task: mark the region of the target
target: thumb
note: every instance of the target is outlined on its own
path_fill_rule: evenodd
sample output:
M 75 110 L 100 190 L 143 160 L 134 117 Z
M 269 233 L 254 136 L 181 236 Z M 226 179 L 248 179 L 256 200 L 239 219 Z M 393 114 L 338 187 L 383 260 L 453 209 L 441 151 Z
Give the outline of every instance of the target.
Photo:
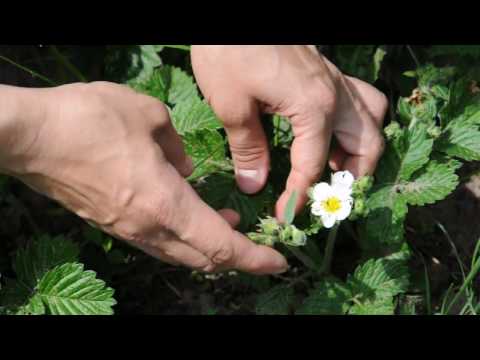
M 264 187 L 267 180 L 269 168 L 269 153 L 267 140 L 259 117 L 259 111 L 257 103 L 252 99 L 246 97 L 242 99 L 237 98 L 234 106 L 228 106 L 223 110 L 219 109 L 215 109 L 224 123 L 234 164 L 236 178 L 239 188 L 244 192 L 248 194 L 253 194 L 259 191 Z
M 207 272 L 219 271 L 234 269 L 256 274 L 272 274 L 286 271 L 288 264 L 282 255 L 270 247 L 257 245 L 240 233 L 232 229 L 231 225 L 222 215 L 228 218 L 232 215 L 220 214 L 204 203 L 189 184 L 176 172 L 169 172 L 169 183 L 176 184 L 179 196 L 175 199 L 175 212 L 180 215 L 171 219 L 168 228 L 178 237 L 180 241 L 204 255 L 208 262 L 200 269 Z M 229 221 L 235 222 L 233 218 Z

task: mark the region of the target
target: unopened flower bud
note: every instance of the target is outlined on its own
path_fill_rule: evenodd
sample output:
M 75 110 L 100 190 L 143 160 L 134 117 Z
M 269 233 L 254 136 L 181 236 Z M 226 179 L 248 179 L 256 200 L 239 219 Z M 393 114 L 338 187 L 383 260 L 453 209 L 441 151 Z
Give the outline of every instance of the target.
M 373 184 L 373 177 L 369 176 L 365 176 L 360 178 L 353 184 L 353 192 L 358 194 L 362 194 L 370 190 Z
M 433 126 L 427 130 L 428 134 L 433 138 L 436 139 L 440 136 L 442 132 L 441 128 L 437 126 Z
M 294 246 L 303 246 L 306 244 L 307 238 L 307 237 L 304 231 L 300 230 L 294 226 L 292 224 L 292 230 L 291 245 Z
M 262 219 L 260 221 L 259 227 L 262 233 L 269 235 L 273 235 L 277 236 L 281 230 L 281 226 L 280 225 L 276 219 L 271 217 L 266 217 L 268 218 Z
M 395 121 L 392 121 L 386 128 L 385 126 L 384 132 L 388 140 L 389 139 L 393 139 L 398 137 L 401 133 L 401 129 L 399 123 Z
M 248 233 L 247 236 L 249 238 L 254 242 L 261 245 L 269 246 L 273 246 L 276 240 L 275 236 L 259 233 L 251 232 L 253 233 Z

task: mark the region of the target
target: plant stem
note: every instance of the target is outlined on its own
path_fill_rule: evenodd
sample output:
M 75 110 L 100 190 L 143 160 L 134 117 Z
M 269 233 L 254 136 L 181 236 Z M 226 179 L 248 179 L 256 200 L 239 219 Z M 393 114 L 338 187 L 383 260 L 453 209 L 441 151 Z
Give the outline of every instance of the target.
M 0 59 L 28 73 L 33 77 L 34 77 L 38 78 L 52 86 L 57 86 L 58 84 L 46 77 L 28 68 L 23 66 L 8 58 L 4 56 L 0 55 Z
M 479 271 L 480 269 L 480 259 L 478 259 L 474 266 L 465 280 L 462 286 L 453 299 L 447 308 L 446 313 L 447 314 L 449 314 L 451 307 L 455 304 L 466 289 L 471 283 Z
M 320 269 L 320 274 L 323 275 L 329 274 L 331 269 L 331 265 L 333 257 L 333 254 L 338 231 L 339 225 L 335 225 L 330 231 L 328 236 L 322 265 Z
M 163 45 L 164 47 L 176 49 L 187 51 L 190 51 L 190 46 L 186 45 Z
M 406 45 L 407 48 L 414 61 L 416 64 L 417 68 L 421 67 L 421 65 L 413 50 L 410 45 Z
M 50 49 L 52 53 L 55 57 L 57 61 L 61 64 L 75 76 L 79 81 L 84 82 L 88 82 L 88 81 L 85 76 L 81 73 L 79 69 L 72 64 L 65 56 L 60 53 L 56 46 L 52 45 Z
M 297 248 L 289 246 L 287 246 L 287 249 L 299 260 L 308 268 L 316 272 L 318 272 L 318 268 L 311 258 L 310 258 Z

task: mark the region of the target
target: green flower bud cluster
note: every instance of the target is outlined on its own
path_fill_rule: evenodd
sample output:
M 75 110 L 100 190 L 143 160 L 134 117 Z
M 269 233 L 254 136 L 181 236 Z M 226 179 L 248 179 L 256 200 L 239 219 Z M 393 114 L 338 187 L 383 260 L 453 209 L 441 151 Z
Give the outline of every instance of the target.
M 385 135 L 389 141 L 390 140 L 397 138 L 401 133 L 401 128 L 399 123 L 395 121 L 392 121 L 384 130 Z
M 430 136 L 434 139 L 437 139 L 442 133 L 442 131 L 440 127 L 438 126 L 431 126 L 427 131 Z
M 368 209 L 366 205 L 366 195 L 371 188 L 373 184 L 373 177 L 369 176 L 365 176 L 360 178 L 354 182 L 352 192 L 352 196 L 354 199 L 354 206 L 350 215 L 349 220 L 356 220 L 359 218 L 367 217 L 368 213 Z
M 258 232 L 248 233 L 247 236 L 254 242 L 262 245 L 271 246 L 278 242 L 291 246 L 305 246 L 307 239 L 305 232 L 297 228 L 293 225 L 281 225 L 276 219 L 271 217 L 268 217 L 264 219 L 260 219 L 260 223 L 258 226 Z

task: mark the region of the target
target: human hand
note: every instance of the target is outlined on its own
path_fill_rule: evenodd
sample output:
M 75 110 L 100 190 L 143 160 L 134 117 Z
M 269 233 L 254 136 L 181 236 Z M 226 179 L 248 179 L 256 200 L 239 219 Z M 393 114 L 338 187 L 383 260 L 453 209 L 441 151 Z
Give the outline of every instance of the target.
M 258 116 L 261 112 L 278 114 L 290 120 L 295 138 L 291 148 L 291 169 L 285 189 L 276 206 L 277 217 L 281 218 L 288 200 L 295 189 L 299 193 L 298 212 L 307 200 L 307 189 L 319 180 L 328 159 L 333 170 L 347 169 L 357 176 L 372 174 L 383 151 L 384 141 L 380 131 L 387 108 L 387 100 L 382 93 L 367 83 L 344 75 L 312 46 L 207 46 L 197 45 L 192 47 L 192 64 L 199 87 L 207 100 L 224 123 L 233 157 L 238 185 L 245 193 L 255 193 L 265 186 L 269 169 L 268 143 Z M 337 139 L 338 145 L 329 153 L 332 135 Z
M 6 99 L 21 99 L 21 105 L 11 100 L 9 108 L 14 109 L 10 122 L 0 117 L 0 149 L 0 170 L 16 177 L 37 191 L 56 200 L 82 218 L 113 236 L 124 240 L 151 255 L 173 264 L 179 264 L 207 272 L 235 269 L 258 274 L 283 272 L 287 266 L 286 260 L 276 251 L 268 247 L 256 245 L 231 227 L 238 222 L 238 215 L 231 210 L 223 210 L 217 213 L 202 201 L 184 178 L 192 172 L 192 162 L 185 154 L 182 142 L 171 123 L 168 112 L 164 105 L 154 98 L 139 94 L 124 86 L 103 82 L 87 84 L 74 84 L 48 89 L 23 89 L 0 86 L 0 96 L 7 105 Z

